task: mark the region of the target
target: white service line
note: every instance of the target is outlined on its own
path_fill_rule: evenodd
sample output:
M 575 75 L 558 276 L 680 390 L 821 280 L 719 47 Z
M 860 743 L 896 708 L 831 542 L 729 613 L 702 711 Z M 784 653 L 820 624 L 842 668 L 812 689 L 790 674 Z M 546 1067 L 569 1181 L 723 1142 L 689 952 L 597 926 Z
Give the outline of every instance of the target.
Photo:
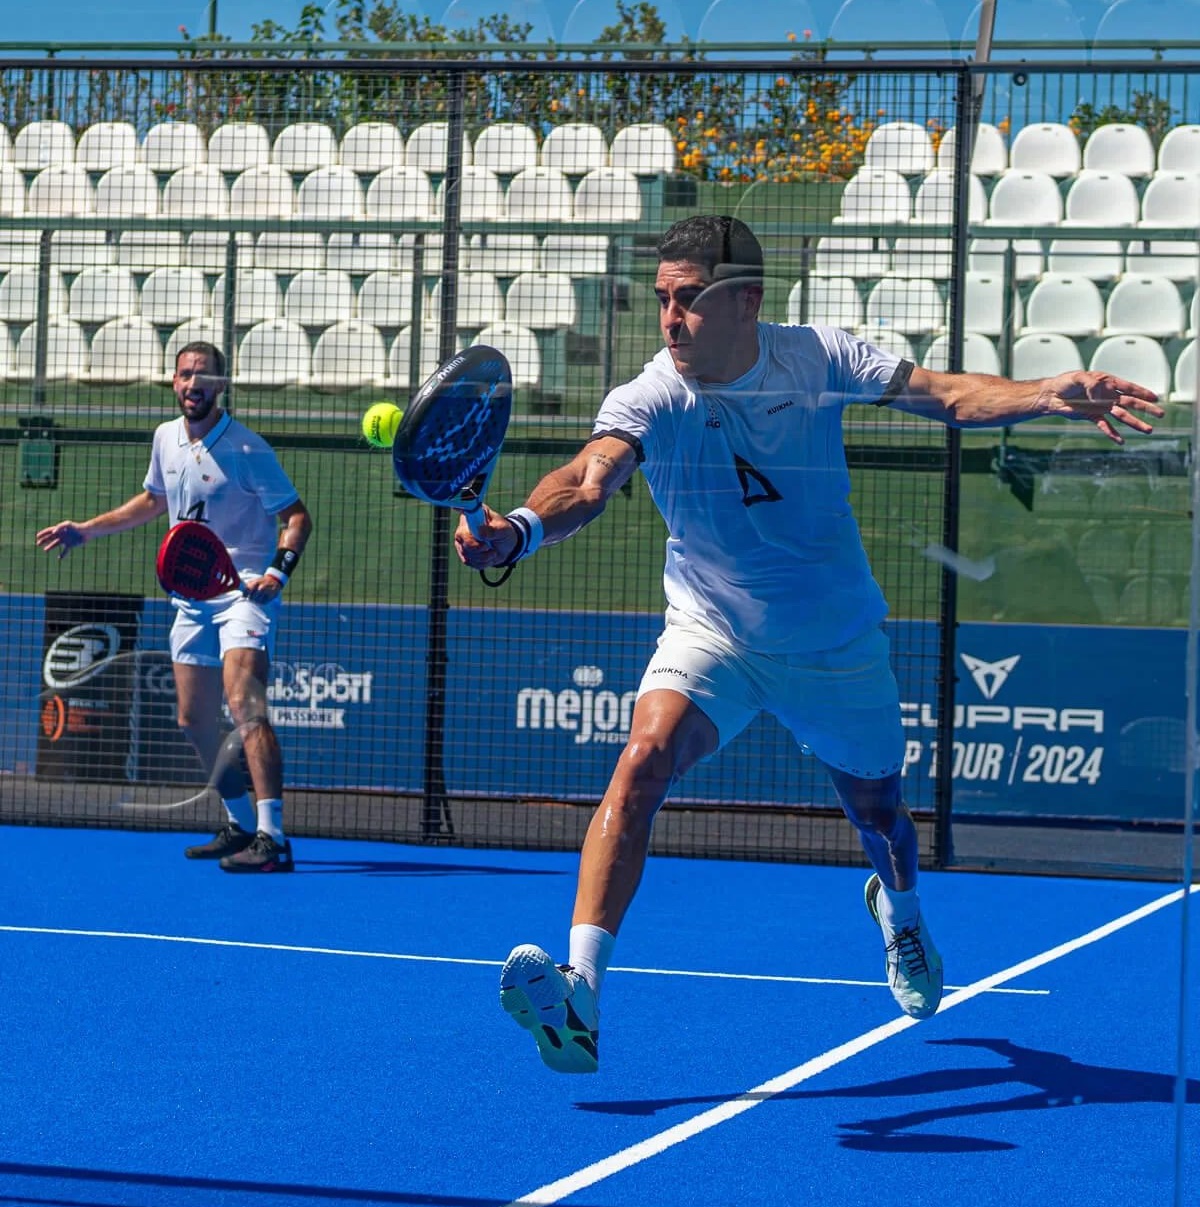
M 917 1024 L 919 1020 L 903 1016 L 867 1032 L 743 1093 L 740 1097 L 725 1102 L 582 1169 L 512 1201 L 506 1207 L 551 1207 L 564 1199 L 737 1116 Z M 939 1014 L 966 1002 L 1008 980 L 1014 979 L 1096 942 L 1182 899 L 1185 891 L 1181 888 L 1072 940 L 977 981 L 943 999 Z M 1200 892 L 1200 885 L 1191 885 L 1189 892 Z
M 281 944 L 223 939 L 135 932 L 0 925 L 0 932 L 99 938 L 125 939 L 271 951 L 443 964 L 502 967 L 504 961 Z M 612 967 L 608 972 L 709 979 L 886 988 L 886 982 L 845 979 L 650 968 Z M 1050 991 L 1035 989 L 1003 989 L 995 992 L 1012 994 L 1045 995 Z

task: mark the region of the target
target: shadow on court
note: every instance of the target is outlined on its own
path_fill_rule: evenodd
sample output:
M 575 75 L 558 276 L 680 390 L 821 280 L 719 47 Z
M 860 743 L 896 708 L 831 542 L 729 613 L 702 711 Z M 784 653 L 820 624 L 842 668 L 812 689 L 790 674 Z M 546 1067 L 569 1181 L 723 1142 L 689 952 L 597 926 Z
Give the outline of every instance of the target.
M 564 870 L 488 865 L 413 862 L 400 860 L 327 860 L 295 859 L 296 871 L 311 874 L 350 874 L 376 876 L 416 876 L 425 877 L 464 876 L 561 876 L 571 874 Z
M 56 1193 L 66 1183 L 86 1194 L 89 1182 L 95 1195 L 119 1193 L 121 1187 L 151 1189 L 160 1193 L 153 1201 L 163 1207 L 171 1202 L 170 1191 L 179 1191 L 179 1203 L 196 1201 L 188 1192 L 236 1194 L 244 1202 L 283 1207 L 288 1203 L 321 1202 L 342 1204 L 420 1205 L 424 1207 L 500 1207 L 509 1200 L 474 1196 L 334 1187 L 100 1170 L 59 1166 L 0 1162 L 0 1178 L 21 1178 L 44 1181 L 47 1194 Z M 110 1197 L 92 1199 L 18 1196 L 0 1193 L 0 1203 L 36 1204 L 40 1207 L 112 1207 L 114 1200 Z
M 1174 1102 L 1175 1078 L 1171 1075 L 1116 1067 L 1081 1064 L 1064 1055 L 1024 1047 L 1005 1039 L 963 1038 L 926 1041 L 941 1046 L 964 1046 L 984 1049 L 1007 1061 L 1002 1066 L 931 1070 L 868 1084 L 824 1090 L 794 1090 L 746 1097 L 797 1101 L 836 1098 L 926 1100 L 941 1093 L 960 1093 L 1006 1085 L 1033 1087 L 1031 1092 L 998 1101 L 950 1103 L 838 1124 L 843 1132 L 836 1138 L 843 1147 L 863 1151 L 912 1152 L 955 1152 L 1000 1150 L 1018 1147 L 1008 1142 L 972 1137 L 918 1133 L 909 1130 L 940 1121 L 992 1116 L 1006 1113 L 1083 1106 Z M 648 1116 L 673 1107 L 724 1103 L 744 1097 L 737 1093 L 650 1100 L 577 1102 L 577 1109 L 611 1114 Z M 1200 1080 L 1187 1080 L 1187 1103 L 1200 1105 Z

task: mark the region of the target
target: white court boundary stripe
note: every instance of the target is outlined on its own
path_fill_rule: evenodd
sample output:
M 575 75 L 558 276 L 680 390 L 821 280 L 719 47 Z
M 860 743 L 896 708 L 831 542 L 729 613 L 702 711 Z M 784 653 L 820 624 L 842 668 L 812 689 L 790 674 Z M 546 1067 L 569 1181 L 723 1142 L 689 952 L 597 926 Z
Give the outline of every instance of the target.
M 259 950 L 442 964 L 501 967 L 504 961 L 281 944 L 150 933 L 64 928 L 0 925 L 0 932 L 78 937 L 123 939 Z M 845 979 L 631 967 L 611 967 L 608 972 L 710 979 L 881 988 L 887 988 L 886 982 Z M 997 989 L 998 993 L 1033 995 L 1046 995 L 1050 991 L 1035 989 Z
M 737 1098 L 721 1104 L 511 1202 L 506 1207 L 550 1207 L 569 1196 L 628 1169 L 741 1114 L 819 1074 L 916 1025 L 921 1021 L 903 1016 L 863 1034 L 743 1093 Z M 1181 888 L 1072 940 L 977 981 L 942 1000 L 939 1014 L 966 1002 L 1007 980 L 1016 978 L 1096 942 L 1182 899 L 1185 891 Z M 1191 885 L 1188 892 L 1200 892 L 1200 885 Z

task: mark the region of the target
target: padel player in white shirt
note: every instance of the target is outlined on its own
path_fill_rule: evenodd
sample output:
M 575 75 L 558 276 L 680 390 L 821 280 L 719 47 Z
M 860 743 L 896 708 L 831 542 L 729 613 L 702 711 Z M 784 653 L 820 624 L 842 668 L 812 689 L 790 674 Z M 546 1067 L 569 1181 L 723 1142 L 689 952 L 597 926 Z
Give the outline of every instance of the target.
M 143 490 L 118 507 L 83 522 L 63 521 L 37 533 L 37 544 L 45 550 L 59 549 L 61 556 L 89 540 L 134 528 L 167 514 L 170 524 L 189 519 L 209 525 L 227 547 L 245 587 L 200 603 L 172 595 L 176 616 L 169 635 L 180 726 L 197 753 L 221 799 L 228 820 L 209 842 L 186 848 L 187 858 L 214 860 L 229 873 L 293 871 L 292 848 L 283 831 L 282 762 L 278 740 L 270 720 L 266 686 L 282 592 L 312 531 L 310 515 L 268 443 L 217 406 L 226 384 L 224 355 L 210 343 L 196 342 L 178 350 L 172 387 L 182 415 L 157 427 Z M 223 696 L 237 728 L 227 741 L 220 725 Z M 256 798 L 252 802 L 240 767 L 243 750 Z
M 505 516 L 488 509 L 481 539 L 461 521 L 454 536 L 460 558 L 474 569 L 511 563 L 572 535 L 602 512 L 608 499 L 640 466 L 667 525 L 666 625 L 640 686 L 629 738 L 583 842 L 566 966 L 532 944 L 514 947 L 501 973 L 500 1002 L 519 1025 L 532 1033 L 544 1063 L 560 1072 L 593 1072 L 598 1066 L 598 997 L 618 928 L 640 882 L 654 816 L 672 785 L 700 760 L 712 757 L 760 711 L 771 711 L 822 763 L 874 869 L 865 886 L 866 907 L 883 936 L 888 981 L 900 1009 L 918 1019 L 934 1014 L 942 996 L 943 970 L 917 899 L 918 836 L 901 796 L 902 737 L 898 693 L 880 623 L 887 608 L 868 566 L 851 508 L 840 422 L 846 403 L 883 404 L 959 427 L 1009 424 L 1050 414 L 1091 422 L 1118 443 L 1117 423 L 1143 433 L 1152 429 L 1136 412 L 1162 415 L 1151 391 L 1108 375 L 1081 371 L 1033 382 L 924 370 L 835 329 L 762 324 L 763 256 L 754 234 L 734 217 L 700 216 L 679 221 L 659 240 L 656 288 L 665 347 L 633 382 L 612 391 L 600 408 L 591 439 L 572 461 L 544 476 L 523 506 Z

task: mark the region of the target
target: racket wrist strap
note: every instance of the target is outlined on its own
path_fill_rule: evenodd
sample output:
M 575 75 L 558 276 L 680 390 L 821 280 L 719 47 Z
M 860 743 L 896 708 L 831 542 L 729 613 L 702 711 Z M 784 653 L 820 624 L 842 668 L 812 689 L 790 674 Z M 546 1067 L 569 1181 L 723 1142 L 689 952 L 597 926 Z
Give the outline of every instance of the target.
M 271 564 L 265 569 L 265 574 L 275 578 L 286 586 L 300 558 L 300 554 L 294 550 L 282 547 L 277 549 Z
M 514 529 L 518 539 L 518 544 L 509 559 L 509 564 L 513 564 L 534 554 L 541 546 L 544 536 L 544 529 L 541 517 L 530 508 L 520 507 L 509 513 L 505 517 Z

